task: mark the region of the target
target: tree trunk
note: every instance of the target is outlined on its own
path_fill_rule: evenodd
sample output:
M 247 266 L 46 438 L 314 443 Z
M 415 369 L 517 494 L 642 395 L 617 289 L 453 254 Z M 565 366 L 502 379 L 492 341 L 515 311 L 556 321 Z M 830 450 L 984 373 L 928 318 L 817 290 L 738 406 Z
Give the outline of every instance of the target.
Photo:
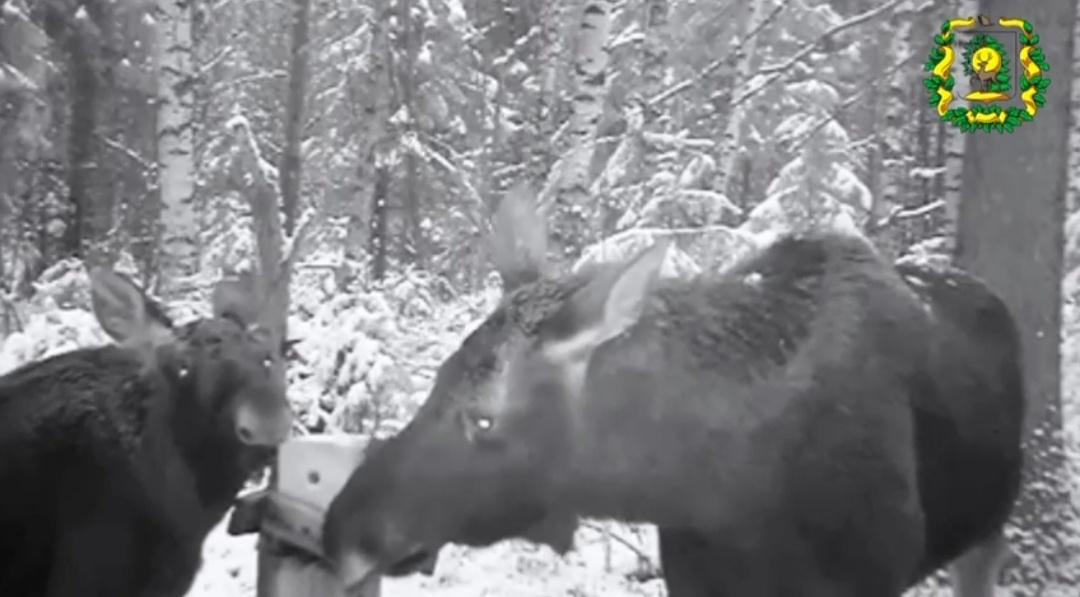
M 953 134 L 948 129 L 953 128 L 940 119 L 936 119 L 935 130 L 935 152 L 934 167 L 944 167 L 945 171 L 934 178 L 932 192 L 935 199 L 946 200 L 946 228 L 945 232 L 949 237 L 955 234 L 956 208 L 959 203 L 956 199 L 955 193 L 945 191 L 951 180 L 950 170 L 951 164 L 949 158 L 950 140 Z M 959 167 L 958 177 L 962 172 L 962 163 Z
M 606 77 L 610 53 L 607 45 L 615 2 L 611 0 L 586 0 L 580 23 L 574 67 L 576 89 L 573 100 L 573 111 L 569 131 L 571 146 L 563 162 L 553 216 L 558 224 L 552 227 L 553 239 L 561 252 L 560 259 L 577 253 L 578 249 L 591 238 L 589 224 L 594 206 L 587 204 L 590 174 L 598 123 L 603 113 L 607 82 Z
M 404 157 L 406 173 L 403 181 L 404 209 L 407 234 L 403 235 L 403 255 L 422 267 L 426 267 L 426 256 L 420 223 L 421 219 L 418 186 L 420 180 L 417 156 L 413 151 L 406 151 Z M 401 90 L 401 100 L 409 115 L 407 125 L 409 134 L 416 134 L 416 125 L 415 116 L 417 109 L 415 100 L 418 74 L 417 61 L 422 39 L 420 29 L 412 16 L 413 0 L 402 0 L 400 19 L 403 29 L 405 52 L 405 61 L 400 68 Z
M 275 342 L 281 344 L 288 336 L 288 319 L 291 280 L 294 264 L 300 253 L 304 238 L 304 224 L 297 221 L 303 162 L 301 142 L 307 75 L 307 48 L 309 37 L 310 0 L 295 0 L 293 18 L 290 65 L 284 118 L 285 144 L 278 175 L 280 182 L 280 202 L 278 191 L 263 171 L 261 153 L 247 122 L 241 119 L 233 125 L 237 143 L 237 160 L 241 176 L 247 174 L 254 183 L 244 190 L 252 209 L 252 219 L 258 254 L 258 276 L 247 279 L 257 285 L 252 294 L 265 301 L 260 305 L 260 321 L 272 330 Z M 260 595 L 267 590 L 266 583 L 274 576 L 278 564 L 270 550 L 259 549 L 257 561 Z M 283 366 L 275 370 L 274 374 L 284 384 L 285 370 Z
M 663 92 L 664 78 L 667 67 L 667 36 L 669 24 L 669 0 L 646 0 L 645 5 L 644 39 L 641 68 L 642 82 L 642 97 L 649 98 Z
M 940 123 L 939 132 L 943 137 L 941 142 L 944 147 L 945 158 L 943 163 L 945 171 L 941 198 L 945 201 L 946 238 L 954 239 L 958 236 L 957 223 L 959 208 L 964 192 L 963 185 L 965 162 L 964 154 L 966 149 L 965 142 L 966 136 L 955 127 Z M 979 9 L 978 0 L 959 0 L 959 10 L 958 15 L 974 15 Z M 956 64 L 957 71 L 961 67 Z
M 373 210 L 371 227 L 372 227 L 370 250 L 369 251 L 372 257 L 372 279 L 377 280 L 383 280 L 387 274 L 388 266 L 388 244 L 387 240 L 388 226 L 388 194 L 390 179 L 390 168 L 388 164 L 380 164 L 375 173 L 375 183 L 373 188 L 372 205 Z
M 367 252 L 371 246 L 374 189 L 380 159 L 379 154 L 385 135 L 391 111 L 391 77 L 388 56 L 390 50 L 388 28 L 391 15 L 388 0 L 377 0 L 373 3 L 371 24 L 372 36 L 369 53 L 368 70 L 358 76 L 358 80 L 349 86 L 359 113 L 356 120 L 363 126 L 358 133 L 357 170 L 356 192 L 349 204 L 349 214 L 345 242 L 345 259 L 342 271 L 338 277 L 341 284 L 347 284 L 370 266 Z
M 194 201 L 195 182 L 193 110 L 195 77 L 192 41 L 192 6 L 189 0 L 159 0 L 156 58 L 158 69 L 158 93 L 160 101 L 158 115 L 158 181 L 161 205 L 161 268 L 164 275 L 159 279 L 168 287 L 174 287 L 196 267 L 199 226 Z
M 753 173 L 754 160 L 743 160 L 740 169 L 740 178 L 738 192 L 734 194 L 733 201 L 743 212 L 748 211 L 752 206 L 751 200 L 753 185 Z
M 71 82 L 68 142 L 68 174 L 67 181 L 71 213 L 62 238 L 62 251 L 65 256 L 82 257 L 88 218 L 90 211 L 91 187 L 94 165 L 94 137 L 97 124 L 97 102 L 99 91 L 98 79 L 94 64 L 90 57 L 88 45 L 80 32 L 71 27 L 64 35 L 63 45 L 67 55 Z
M 919 105 L 916 128 L 916 166 L 924 169 L 934 167 L 930 162 L 930 112 Z M 915 183 L 918 187 L 918 204 L 927 204 L 934 200 L 930 195 L 930 180 L 922 175 Z M 922 90 L 917 88 L 915 94 L 917 100 L 922 100 L 924 94 L 918 93 Z
M 26 270 L 9 271 L 5 268 L 22 259 L 19 255 L 24 245 L 28 230 L 22 226 L 32 211 L 39 211 L 38 205 L 28 205 L 22 198 L 34 187 L 33 178 L 39 171 L 39 161 L 47 151 L 46 134 L 52 118 L 51 105 L 44 96 L 49 77 L 48 63 L 41 57 L 49 51 L 48 37 L 29 17 L 25 2 L 17 1 L 11 3 L 7 11 L 0 10 L 0 69 L 10 69 L 6 76 L 0 76 L 0 236 L 0 290 L 16 289 L 25 279 Z
M 881 197 L 876 199 L 879 205 L 908 205 L 911 197 L 905 192 L 912 164 L 910 160 L 914 150 L 910 136 L 910 122 L 913 111 L 929 114 L 922 104 L 913 105 L 907 102 L 908 92 L 920 85 L 916 79 L 921 79 L 922 75 L 911 68 L 895 68 L 897 59 L 913 51 L 907 41 L 911 36 L 914 16 L 910 11 L 897 12 L 888 17 L 877 33 L 883 38 L 893 38 L 891 43 L 880 47 L 880 72 L 886 73 L 877 90 L 880 94 L 879 105 L 882 115 L 875 125 L 881 141 L 877 149 L 880 155 L 881 180 L 879 186 Z
M 602 114 L 606 90 L 606 75 L 610 55 L 607 45 L 612 19 L 613 2 L 606 0 L 589 0 L 584 5 L 574 66 L 577 87 L 573 102 L 573 114 L 570 134 L 573 141 L 573 146 L 565 164 L 562 180 L 562 189 L 573 192 L 585 193 L 588 186 L 589 171 L 598 123 Z
M 755 29 L 755 24 L 764 17 L 762 13 L 763 4 L 762 0 L 752 0 L 745 3 L 745 15 L 741 18 L 743 25 L 737 33 L 738 37 L 729 51 L 735 53 L 733 89 L 736 81 L 746 81 L 750 76 L 756 51 L 756 35 L 747 39 L 747 34 Z M 734 173 L 740 146 L 740 136 L 743 115 L 749 107 L 730 106 L 724 132 L 718 152 L 719 160 L 717 171 L 720 179 L 717 188 L 726 195 L 730 178 Z M 732 93 L 727 96 L 733 100 L 736 94 Z
M 1071 124 L 1069 160 L 1069 188 L 1067 206 L 1068 214 L 1076 211 L 1080 206 L 1080 154 L 1080 119 L 1074 118 Z M 1073 76 L 1070 93 L 1070 108 L 1074 114 L 1080 107 L 1080 58 L 1072 62 Z M 1073 31 L 1074 54 L 1080 45 L 1080 19 L 1078 19 Z
M 1023 346 L 1025 385 L 1029 406 L 1026 424 L 1027 462 L 1024 490 L 1015 517 L 1024 539 L 1016 546 L 1022 564 L 1015 575 L 1027 595 L 1047 594 L 1047 587 L 1073 592 L 1077 578 L 1061 578 L 1066 569 L 1064 541 L 1071 508 L 1064 478 L 1060 383 L 1061 302 L 1064 208 L 1066 189 L 1072 32 L 1076 2 L 1026 4 L 1023 15 L 1034 27 L 1052 72 L 1053 83 L 1045 92 L 1046 102 L 1031 122 L 1024 122 L 1011 136 L 977 132 L 965 135 L 962 202 L 958 208 L 956 262 L 987 281 L 1004 299 L 1018 320 Z M 1016 14 L 1016 4 L 1005 0 L 983 0 L 978 11 L 993 18 Z M 1020 77 L 1022 66 L 1017 63 L 1015 76 Z
M 866 181 L 871 194 L 871 203 L 864 231 L 880 244 L 887 239 L 878 237 L 878 225 L 885 213 L 886 199 L 883 190 L 884 167 L 883 160 L 883 146 L 885 139 L 880 130 L 883 125 L 880 120 L 889 90 L 887 80 L 871 82 L 867 103 L 867 120 L 868 138 L 866 161 Z M 876 39 L 870 42 L 868 61 L 870 73 L 883 73 L 887 54 L 894 41 L 885 33 L 886 25 L 878 26 Z
M 280 173 L 280 182 L 285 234 L 292 235 L 295 230 L 302 176 L 301 145 L 308 64 L 308 55 L 310 0 L 294 0 L 289 79 L 284 127 L 285 147 L 281 158 Z

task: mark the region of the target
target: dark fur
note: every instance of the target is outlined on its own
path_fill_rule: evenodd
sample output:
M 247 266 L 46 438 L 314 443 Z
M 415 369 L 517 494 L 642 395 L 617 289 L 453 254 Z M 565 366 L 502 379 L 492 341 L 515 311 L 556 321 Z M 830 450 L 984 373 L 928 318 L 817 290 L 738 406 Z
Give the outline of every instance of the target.
M 266 342 L 257 341 L 231 319 L 204 319 L 177 330 L 175 344 L 160 347 L 154 356 L 115 346 L 76 350 L 24 366 L 0 378 L 0 595 L 64 597 L 179 597 L 187 592 L 200 565 L 202 544 L 208 531 L 222 518 L 246 480 L 273 456 L 273 448 L 243 445 L 237 438 L 229 408 L 236 401 L 253 399 L 264 412 L 286 406 L 284 392 L 268 375 L 264 359 L 281 364 Z M 148 302 L 150 317 L 169 325 L 159 309 Z M 191 372 L 181 379 L 181 366 Z
M 921 495 L 926 518 L 927 549 L 919 574 L 920 580 L 1000 529 L 1009 516 L 1020 489 L 1023 458 L 1021 440 L 1025 411 L 1020 346 L 1016 325 L 1006 305 L 980 281 L 958 269 L 902 264 L 896 268 L 930 307 L 934 333 L 927 348 L 931 367 L 920 391 L 914 394 Z
M 718 595 L 892 596 L 997 525 L 1014 496 L 1011 468 L 1019 441 L 1011 433 L 1018 399 L 1015 338 L 1007 312 L 981 286 L 970 291 L 990 307 L 983 312 L 999 326 L 997 332 L 972 332 L 964 301 L 956 296 L 928 317 L 921 299 L 861 240 L 831 235 L 784 238 L 718 277 L 661 281 L 636 326 L 593 352 L 583 395 L 568 395 L 557 374 L 534 359 L 510 376 L 510 388 L 498 386 L 510 357 L 535 354 L 536 347 L 574 334 L 582 314 L 565 305 L 587 277 L 522 285 L 442 364 L 430 397 L 410 424 L 359 467 L 331 506 L 324 530 L 325 549 L 332 559 L 351 549 L 375 558 L 386 568 L 450 542 L 483 546 L 508 537 L 524 537 L 568 550 L 579 515 L 657 523 L 670 597 Z M 952 473 L 926 464 L 945 453 L 941 466 L 981 468 L 967 479 L 986 482 L 993 470 L 1005 477 L 996 496 L 952 526 L 940 521 L 961 505 L 941 486 L 919 493 L 916 477 L 929 482 Z M 973 446 L 946 427 L 933 427 L 934 415 L 944 411 L 965 417 L 952 423 L 986 439 L 1001 425 L 1008 428 L 1003 438 Z M 972 407 L 987 391 L 1001 408 L 991 423 Z M 470 436 L 470 420 L 493 415 L 497 425 L 479 441 Z M 1001 345 L 971 350 L 988 336 Z M 916 433 L 921 466 L 916 470 Z

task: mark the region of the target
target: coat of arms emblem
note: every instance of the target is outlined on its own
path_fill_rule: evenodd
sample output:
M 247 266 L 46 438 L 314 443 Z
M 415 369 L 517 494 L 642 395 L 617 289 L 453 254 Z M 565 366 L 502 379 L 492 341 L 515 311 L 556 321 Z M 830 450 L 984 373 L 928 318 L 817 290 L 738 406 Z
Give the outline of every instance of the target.
M 935 44 L 923 69 L 932 74 L 924 80 L 930 105 L 936 108 L 939 116 L 964 132 L 983 131 L 1012 132 L 1024 122 L 1033 120 L 1040 108 L 1045 105 L 1045 92 L 1051 81 L 1045 75 L 1050 69 L 1039 43 L 1039 36 L 1030 22 L 1017 17 L 1002 17 L 995 23 L 983 14 L 976 17 L 956 18 L 944 22 L 934 40 Z M 962 71 L 962 78 L 958 79 L 953 71 L 958 61 Z

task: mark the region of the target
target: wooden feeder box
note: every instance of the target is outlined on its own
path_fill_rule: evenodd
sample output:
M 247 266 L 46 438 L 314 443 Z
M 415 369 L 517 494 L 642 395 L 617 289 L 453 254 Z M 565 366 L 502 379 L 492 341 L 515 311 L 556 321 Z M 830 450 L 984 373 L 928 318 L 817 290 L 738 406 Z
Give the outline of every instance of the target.
M 326 560 L 320 546 L 323 517 L 331 502 L 363 459 L 368 441 L 360 436 L 342 435 L 310 435 L 289 440 L 280 446 L 272 483 L 269 488 L 251 493 L 240 498 L 229 521 L 228 531 L 232 536 L 259 532 L 257 597 L 344 597 L 346 593 L 342 583 Z M 381 579 L 374 575 L 360 591 L 349 597 L 380 597 Z

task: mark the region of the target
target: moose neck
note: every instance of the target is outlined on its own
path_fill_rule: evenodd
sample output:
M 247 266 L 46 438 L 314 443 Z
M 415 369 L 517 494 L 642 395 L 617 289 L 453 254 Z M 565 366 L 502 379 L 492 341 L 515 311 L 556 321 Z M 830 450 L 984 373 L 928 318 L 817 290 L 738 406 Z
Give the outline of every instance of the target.
M 760 440 L 786 404 L 787 388 L 799 381 L 789 374 L 800 369 L 811 327 L 819 310 L 820 276 L 779 278 L 760 283 L 748 283 L 744 276 L 728 274 L 720 279 L 665 282 L 655 293 L 640 321 L 626 334 L 599 347 L 591 357 L 582 394 L 568 406 L 574 450 L 564 487 L 582 515 L 644 521 L 677 526 L 688 524 L 723 525 L 746 504 L 723 504 L 724 488 L 735 482 L 767 484 L 772 465 L 780 456 L 778 445 Z

